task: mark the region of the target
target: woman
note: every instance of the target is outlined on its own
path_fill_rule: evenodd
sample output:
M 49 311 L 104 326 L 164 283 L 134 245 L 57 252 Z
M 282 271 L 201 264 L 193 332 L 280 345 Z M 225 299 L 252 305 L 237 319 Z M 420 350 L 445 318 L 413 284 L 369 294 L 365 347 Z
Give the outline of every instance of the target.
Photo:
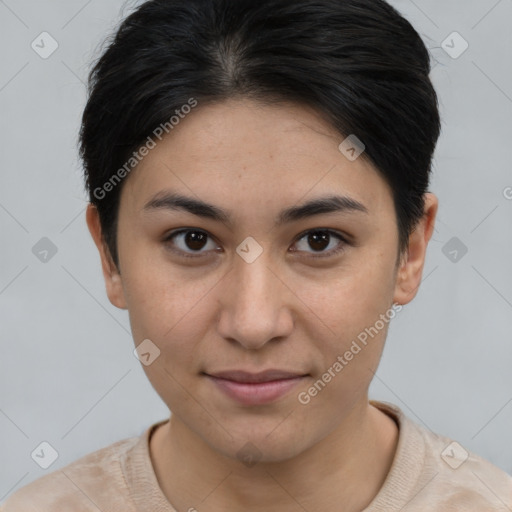
M 413 423 L 396 405 L 368 400 L 368 389 L 380 360 L 390 321 L 414 298 L 419 286 L 438 207 L 437 197 L 428 191 L 431 161 L 440 130 L 437 97 L 429 78 L 429 53 L 414 28 L 383 0 L 149 0 L 127 18 L 91 73 L 89 96 L 82 120 L 80 147 L 90 201 L 86 219 L 101 258 L 108 297 L 112 304 L 129 312 L 136 353 L 153 387 L 171 411 L 171 418 L 150 426 L 141 437 L 122 440 L 41 478 L 12 495 L 2 510 L 259 511 L 363 511 L 505 510 L 512 505 L 512 477 L 453 441 Z

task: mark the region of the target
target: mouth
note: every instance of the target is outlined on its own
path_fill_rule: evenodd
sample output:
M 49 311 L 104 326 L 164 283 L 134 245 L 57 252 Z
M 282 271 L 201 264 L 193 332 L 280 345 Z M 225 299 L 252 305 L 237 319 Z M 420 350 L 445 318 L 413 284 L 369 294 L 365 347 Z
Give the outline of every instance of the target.
M 224 395 L 242 405 L 260 405 L 274 402 L 285 395 L 293 388 L 306 379 L 310 375 L 290 371 L 270 369 L 259 373 L 253 373 L 241 370 L 234 370 L 211 373 L 203 373 L 203 375 L 211 381 Z

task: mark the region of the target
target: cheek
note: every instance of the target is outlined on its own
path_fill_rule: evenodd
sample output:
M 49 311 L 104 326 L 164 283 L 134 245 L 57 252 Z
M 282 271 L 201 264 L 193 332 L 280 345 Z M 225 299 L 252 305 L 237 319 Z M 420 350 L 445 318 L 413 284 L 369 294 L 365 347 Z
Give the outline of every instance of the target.
M 170 373 L 177 375 L 192 374 L 199 370 L 201 362 L 204 358 L 204 348 L 200 354 L 197 347 L 205 338 L 215 319 L 212 304 L 212 295 L 219 276 L 213 273 L 201 276 L 197 271 L 156 262 L 137 265 L 134 258 L 131 265 L 127 265 L 123 281 L 132 332 L 136 345 L 149 338 L 160 350 L 159 365 L 168 369 Z
M 135 266 L 130 273 L 126 272 L 127 277 L 125 287 L 131 327 L 136 346 L 148 338 L 158 349 L 158 356 L 149 366 L 143 365 L 143 370 L 154 389 L 169 407 L 179 415 L 196 406 L 187 390 L 193 390 L 204 354 L 200 353 L 197 347 L 205 337 L 206 328 L 210 320 L 208 316 L 207 305 L 208 292 L 212 284 L 199 281 L 191 283 L 189 279 L 176 276 L 175 272 L 164 271 L 156 266 L 137 272 Z
M 370 255 L 361 257 L 356 265 L 338 270 L 336 278 L 315 283 L 311 282 L 302 292 L 308 299 L 307 304 L 320 320 L 318 331 L 309 334 L 311 340 L 316 340 L 316 347 L 321 357 L 323 367 L 318 369 L 320 378 L 324 375 L 328 383 L 329 392 L 325 393 L 324 399 L 332 393 L 337 395 L 356 393 L 368 386 L 379 363 L 390 322 L 398 313 L 392 306 L 392 301 L 394 289 L 391 260 L 386 262 L 384 254 L 378 253 L 374 257 Z
M 165 265 L 159 261 L 133 257 L 123 270 L 123 288 L 135 334 L 149 337 L 150 335 L 160 340 L 164 340 L 166 336 L 180 320 L 188 314 L 200 300 L 207 290 L 204 282 L 188 278 L 186 270 L 181 271 L 176 267 L 169 264 Z
M 358 261 L 353 264 L 342 266 L 321 280 L 311 280 L 303 284 L 300 293 L 307 305 L 330 330 L 331 334 L 345 340 L 355 336 L 365 328 L 374 324 L 392 305 L 394 286 L 392 271 L 392 265 L 385 262 L 383 254 L 373 257 L 362 254 Z

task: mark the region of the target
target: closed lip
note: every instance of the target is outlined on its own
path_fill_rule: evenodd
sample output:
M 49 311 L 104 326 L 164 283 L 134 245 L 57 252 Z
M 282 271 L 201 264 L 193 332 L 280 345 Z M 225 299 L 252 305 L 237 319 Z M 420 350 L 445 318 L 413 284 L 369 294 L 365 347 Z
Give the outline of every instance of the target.
M 212 373 L 206 373 L 207 376 L 242 383 L 257 383 L 270 382 L 280 380 L 299 378 L 308 375 L 303 373 L 276 369 L 269 369 L 261 372 L 253 373 L 242 370 L 229 370 Z

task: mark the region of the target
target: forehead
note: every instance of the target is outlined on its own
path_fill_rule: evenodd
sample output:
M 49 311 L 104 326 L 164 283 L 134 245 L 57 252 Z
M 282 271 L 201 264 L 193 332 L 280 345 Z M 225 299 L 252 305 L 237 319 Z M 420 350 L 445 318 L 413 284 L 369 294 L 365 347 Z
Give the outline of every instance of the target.
M 382 208 L 389 209 L 391 198 L 389 186 L 369 161 L 362 157 L 350 162 L 337 148 L 345 137 L 339 133 L 313 109 L 297 104 L 264 105 L 246 100 L 230 100 L 223 103 L 199 106 L 180 121 L 142 160 L 132 172 L 123 188 L 122 201 L 139 212 L 153 196 L 164 190 L 171 190 L 201 198 L 216 198 L 215 202 L 230 205 L 230 210 L 238 210 L 257 205 L 273 208 L 274 204 L 295 203 L 303 198 L 336 193 L 346 195 L 368 206 L 376 214 Z

